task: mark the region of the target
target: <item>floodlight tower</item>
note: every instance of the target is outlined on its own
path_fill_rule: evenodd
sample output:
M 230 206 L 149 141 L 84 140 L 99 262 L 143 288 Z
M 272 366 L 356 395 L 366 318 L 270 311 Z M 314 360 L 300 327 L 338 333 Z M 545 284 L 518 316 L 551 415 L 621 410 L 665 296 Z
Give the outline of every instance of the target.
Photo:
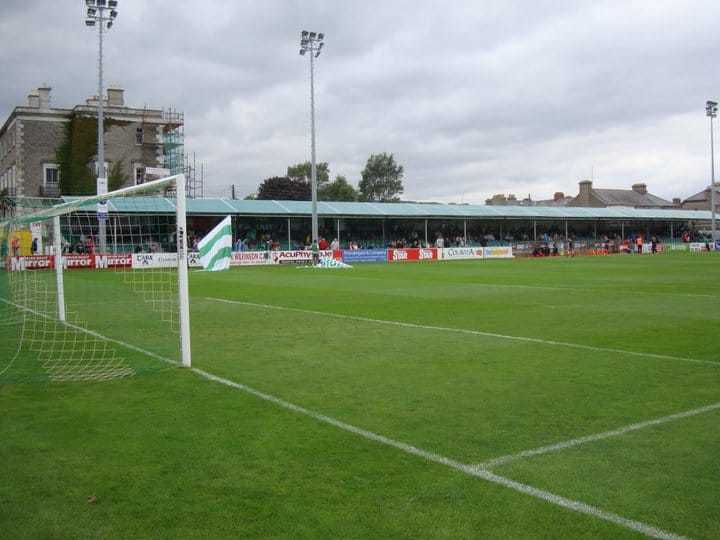
M 89 27 L 98 27 L 98 93 L 97 154 L 96 172 L 97 176 L 96 184 L 97 194 L 102 195 L 108 192 L 107 172 L 105 168 L 104 147 L 104 113 L 103 90 L 103 33 L 111 28 L 118 14 L 118 0 L 85 0 L 87 11 L 85 23 Z M 107 209 L 106 202 L 100 202 L 97 207 L 99 246 L 100 252 L 106 253 L 106 231 Z
M 711 209 L 711 236 L 714 249 L 717 241 L 716 226 L 716 214 L 715 191 L 714 160 L 714 137 L 713 120 L 717 115 L 718 103 L 713 101 L 706 101 L 706 116 L 708 116 L 710 120 L 711 171 L 710 199 Z
M 324 34 L 315 32 L 301 31 L 300 49 L 299 54 L 304 56 L 309 51 L 310 75 L 311 134 L 311 182 L 312 204 L 312 238 L 313 250 L 317 249 L 319 237 L 318 230 L 317 197 L 316 143 L 315 138 L 314 83 L 314 59 L 318 57 L 324 45 Z

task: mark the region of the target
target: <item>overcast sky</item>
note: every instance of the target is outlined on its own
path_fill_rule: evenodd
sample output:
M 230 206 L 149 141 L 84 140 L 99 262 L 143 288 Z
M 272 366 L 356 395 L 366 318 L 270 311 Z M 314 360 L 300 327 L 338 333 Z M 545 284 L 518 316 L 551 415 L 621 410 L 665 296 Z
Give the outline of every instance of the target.
M 106 42 L 106 81 L 124 86 L 128 105 L 176 108 L 185 112 L 186 147 L 207 163 L 206 195 L 227 195 L 233 182 L 242 194 L 253 192 L 264 177 L 284 174 L 288 164 L 309 160 L 309 59 L 297 55 L 301 29 L 324 31 L 327 43 L 316 65 L 318 160 L 329 162 L 332 175 L 343 174 L 355 185 L 370 153 L 392 152 L 405 169 L 405 199 L 480 203 L 494 192 L 549 199 L 556 190 L 576 195 L 578 181 L 593 175 L 597 187 L 626 187 L 645 180 L 651 192 L 667 198 L 688 196 L 709 184 L 709 130 L 703 107 L 707 99 L 720 97 L 720 1 L 659 1 L 431 1 L 180 1 L 119 0 L 119 17 Z M 4 120 L 15 105 L 23 104 L 29 91 L 45 82 L 53 87 L 53 106 L 70 107 L 96 92 L 97 35 L 83 24 L 84 1 L 0 0 L 0 114 Z

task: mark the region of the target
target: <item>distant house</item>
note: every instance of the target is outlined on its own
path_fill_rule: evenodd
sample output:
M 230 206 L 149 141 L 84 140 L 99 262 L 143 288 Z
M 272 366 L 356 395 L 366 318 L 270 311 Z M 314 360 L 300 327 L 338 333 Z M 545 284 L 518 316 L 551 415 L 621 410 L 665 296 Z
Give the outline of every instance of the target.
M 647 185 L 643 183 L 637 183 L 632 185 L 631 189 L 602 189 L 594 188 L 591 180 L 584 180 L 579 183 L 579 193 L 567 206 L 580 207 L 607 207 L 618 206 L 640 208 L 678 208 L 679 200 L 672 202 L 647 192 Z
M 707 188 L 700 192 L 693 195 L 682 201 L 681 207 L 685 209 L 711 210 L 711 200 L 710 185 Z M 716 184 L 715 203 L 716 213 L 720 213 L 720 190 Z
M 567 206 L 569 202 L 573 200 L 573 197 L 569 196 L 565 196 L 563 192 L 556 192 L 552 199 L 534 201 L 529 194 L 527 198 L 520 200 L 513 194 L 509 194 L 507 197 L 503 194 L 497 194 L 485 201 L 486 205 L 497 206 Z
M 567 196 L 562 192 L 555 192 L 553 198 L 551 199 L 535 201 L 533 206 L 550 206 L 554 207 L 561 206 L 568 206 L 570 202 L 575 199 L 571 196 Z

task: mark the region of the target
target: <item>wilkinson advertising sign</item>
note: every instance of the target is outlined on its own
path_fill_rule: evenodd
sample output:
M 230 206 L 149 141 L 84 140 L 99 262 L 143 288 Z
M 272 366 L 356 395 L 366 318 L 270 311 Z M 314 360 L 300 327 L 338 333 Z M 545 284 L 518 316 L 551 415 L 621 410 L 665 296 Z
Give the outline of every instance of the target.
M 235 266 L 250 265 L 265 265 L 274 264 L 269 252 L 265 251 L 261 251 L 259 252 L 232 252 L 231 265 Z
M 438 248 L 409 248 L 405 249 L 387 249 L 387 262 L 421 261 L 426 260 L 430 261 L 438 259 Z

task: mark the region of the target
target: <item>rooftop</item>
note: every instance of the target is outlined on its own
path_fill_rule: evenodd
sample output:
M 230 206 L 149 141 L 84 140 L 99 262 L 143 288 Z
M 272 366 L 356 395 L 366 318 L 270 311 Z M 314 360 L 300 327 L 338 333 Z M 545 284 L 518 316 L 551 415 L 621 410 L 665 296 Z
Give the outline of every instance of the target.
M 358 202 L 318 202 L 318 213 L 323 217 L 347 217 L 421 219 L 570 219 L 581 220 L 594 219 L 617 220 L 710 220 L 710 211 L 679 209 L 636 208 L 617 206 L 605 208 L 580 207 L 508 206 L 475 205 L 467 204 L 458 205 L 437 203 L 426 204 Z M 239 200 L 225 198 L 187 199 L 187 211 L 189 215 L 233 215 L 273 217 L 309 217 L 311 213 L 311 201 Z M 109 202 L 109 211 L 120 213 L 172 213 L 175 209 L 173 200 L 169 198 L 145 197 L 116 198 Z M 65 201 L 77 200 L 72 197 L 65 197 Z

